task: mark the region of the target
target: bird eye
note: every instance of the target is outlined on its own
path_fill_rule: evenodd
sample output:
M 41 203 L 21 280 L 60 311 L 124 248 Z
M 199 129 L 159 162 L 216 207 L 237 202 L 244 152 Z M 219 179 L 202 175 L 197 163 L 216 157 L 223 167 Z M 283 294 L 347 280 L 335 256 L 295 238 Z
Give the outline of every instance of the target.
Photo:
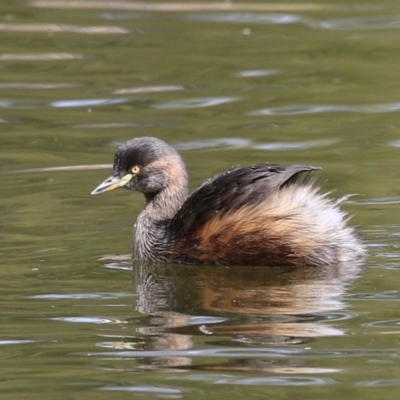
M 134 174 L 138 174 L 140 171 L 140 170 L 139 166 L 135 166 L 131 168 L 131 172 Z

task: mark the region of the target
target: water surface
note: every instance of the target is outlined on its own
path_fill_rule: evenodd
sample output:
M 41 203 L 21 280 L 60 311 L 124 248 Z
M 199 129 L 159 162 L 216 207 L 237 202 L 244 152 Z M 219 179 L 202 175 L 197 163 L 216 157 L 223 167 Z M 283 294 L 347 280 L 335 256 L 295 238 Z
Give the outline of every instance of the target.
M 392 1 L 296 3 L 150 3 L 95 1 L 9 1 L 0 3 L 0 164 L 1 316 L 2 320 L 0 390 L 1 398 L 22 399 L 195 398 L 319 398 L 396 399 L 399 383 L 400 218 L 399 127 L 400 7 Z M 191 190 L 208 177 L 233 165 L 263 162 L 308 164 L 324 167 L 317 175 L 321 186 L 334 197 L 355 193 L 344 205 L 369 247 L 369 256 L 365 264 L 316 269 L 205 267 L 134 264 L 129 259 L 132 224 L 144 201 L 140 195 L 122 191 L 91 198 L 90 191 L 108 175 L 116 147 L 125 140 L 142 135 L 158 136 L 179 149 L 189 169 Z

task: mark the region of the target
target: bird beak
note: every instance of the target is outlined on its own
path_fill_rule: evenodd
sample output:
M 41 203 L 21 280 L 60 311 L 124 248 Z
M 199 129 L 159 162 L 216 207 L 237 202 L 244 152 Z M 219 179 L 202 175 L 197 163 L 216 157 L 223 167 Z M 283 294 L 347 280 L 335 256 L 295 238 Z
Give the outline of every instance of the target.
M 131 179 L 133 175 L 131 174 L 127 174 L 121 178 L 113 176 L 111 176 L 104 181 L 91 192 L 92 195 L 95 195 L 100 194 L 104 192 L 113 190 L 125 186 Z

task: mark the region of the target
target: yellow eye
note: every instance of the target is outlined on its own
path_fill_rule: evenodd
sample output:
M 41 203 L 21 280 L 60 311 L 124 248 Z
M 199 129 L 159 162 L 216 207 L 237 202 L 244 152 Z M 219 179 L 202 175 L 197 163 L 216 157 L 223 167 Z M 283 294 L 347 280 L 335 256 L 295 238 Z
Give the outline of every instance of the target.
M 140 170 L 139 166 L 135 166 L 131 168 L 131 172 L 134 174 L 138 174 L 140 171 Z

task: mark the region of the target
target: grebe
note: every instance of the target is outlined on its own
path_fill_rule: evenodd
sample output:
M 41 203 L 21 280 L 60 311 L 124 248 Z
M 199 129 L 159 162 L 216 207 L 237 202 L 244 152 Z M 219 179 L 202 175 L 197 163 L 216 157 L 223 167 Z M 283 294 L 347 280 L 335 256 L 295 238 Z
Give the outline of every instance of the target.
M 313 265 L 317 266 L 350 262 L 364 257 L 365 249 L 354 228 L 347 226 L 347 215 L 339 209 L 339 201 L 334 201 L 321 194 L 305 174 L 319 168 L 303 165 L 282 166 L 268 163 L 253 165 L 246 168 L 234 167 L 206 181 L 188 197 L 188 177 L 185 165 L 178 152 L 163 141 L 152 137 L 139 137 L 126 142 L 119 147 L 115 155 L 112 174 L 93 191 L 93 195 L 120 188 L 142 192 L 145 197 L 145 205 L 135 224 L 133 241 L 134 255 L 136 259 L 193 264 L 289 266 Z

